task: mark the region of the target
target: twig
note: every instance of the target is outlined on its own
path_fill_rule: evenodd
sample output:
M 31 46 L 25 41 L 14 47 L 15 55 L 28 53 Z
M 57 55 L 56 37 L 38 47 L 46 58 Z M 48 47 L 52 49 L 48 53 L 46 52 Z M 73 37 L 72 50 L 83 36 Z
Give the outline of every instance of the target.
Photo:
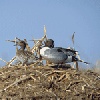
M 72 85 L 77 84 L 83 81 L 81 80 L 77 81 L 71 82 L 70 83 L 67 87 L 66 90 L 70 90 L 69 89 Z
M 40 42 L 41 44 L 42 42 L 46 37 L 46 35 L 45 35 L 38 41 L 37 42 L 31 50 L 31 51 L 33 54 L 37 46 L 38 48 L 40 46 Z
M 61 73 L 66 72 L 66 71 L 54 70 L 53 72 L 57 73 Z
M 60 81 L 65 78 L 66 74 L 63 74 L 59 79 L 58 81 Z
M 36 61 L 33 65 L 34 67 L 39 63 L 40 63 L 41 60 L 40 59 Z
M 54 72 L 51 72 L 47 74 L 43 74 L 46 76 L 48 76 L 54 74 Z
M 13 83 L 7 86 L 7 87 L 0 91 L 0 92 L 5 91 L 9 88 L 18 83 L 20 83 L 20 82 L 30 78 L 31 76 L 32 78 L 32 74 L 31 74 L 28 76 L 23 77 L 18 80 L 17 80 Z
M 83 78 L 83 80 L 87 86 L 90 86 L 87 81 Z
M 46 76 L 51 75 L 55 73 L 62 73 L 66 71 L 64 71 L 54 70 L 54 71 L 44 75 Z
M 35 81 L 37 79 L 32 76 L 32 75 L 30 77 Z
M 48 92 L 52 94 L 56 97 L 56 95 L 53 91 L 47 90 L 45 87 L 46 92 Z
M 43 73 L 37 70 L 35 71 L 41 74 L 41 75 L 46 77 L 46 75 L 42 74 Z
M 1 60 L 7 64 L 9 63 L 1 58 L 0 59 Z
M 16 56 L 14 56 L 8 63 L 8 65 L 9 67 L 16 58 Z
M 30 87 L 35 88 L 36 86 L 30 84 L 26 84 Z

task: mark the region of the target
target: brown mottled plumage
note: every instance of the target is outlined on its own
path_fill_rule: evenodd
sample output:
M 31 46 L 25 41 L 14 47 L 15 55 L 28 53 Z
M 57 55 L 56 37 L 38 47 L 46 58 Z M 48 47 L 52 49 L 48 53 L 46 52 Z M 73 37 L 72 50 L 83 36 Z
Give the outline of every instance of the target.
M 24 49 L 26 48 L 26 43 L 24 41 L 20 41 L 20 42 L 16 43 L 16 59 L 22 63 L 23 66 L 24 64 L 28 65 L 28 64 L 34 63 L 36 59 L 36 58 L 33 53 Z M 18 46 L 20 46 L 20 49 L 18 49 Z M 17 46 L 17 45 L 19 45 Z

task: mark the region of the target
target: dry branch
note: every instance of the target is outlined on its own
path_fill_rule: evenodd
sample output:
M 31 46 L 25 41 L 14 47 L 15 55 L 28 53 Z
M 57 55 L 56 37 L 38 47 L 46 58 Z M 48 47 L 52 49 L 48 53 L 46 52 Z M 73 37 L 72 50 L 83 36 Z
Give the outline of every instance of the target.
M 41 75 L 46 77 L 43 73 L 37 70 L 35 71 L 41 74 Z
M 15 55 L 8 63 L 9 68 L 11 64 L 15 61 L 16 57 Z
M 66 74 L 64 74 L 61 76 L 59 76 L 61 77 L 57 80 L 60 81 L 66 77 Z
M 66 90 L 69 90 L 72 85 L 77 84 L 84 81 L 80 80 L 77 80 L 79 81 L 69 82 L 71 83 L 67 86 Z
M 35 81 L 36 81 L 36 77 L 35 79 L 32 75 L 30 77 Z
M 39 47 L 42 43 L 46 37 L 46 35 L 45 35 L 38 41 L 37 41 L 33 48 L 32 47 L 31 51 L 33 54 L 36 49 L 36 47 Z
M 47 74 L 44 75 L 47 76 L 51 75 L 55 73 L 64 73 L 65 71 L 53 70 L 53 71 Z
M 7 64 L 9 63 L 1 58 L 0 59 L 1 60 Z

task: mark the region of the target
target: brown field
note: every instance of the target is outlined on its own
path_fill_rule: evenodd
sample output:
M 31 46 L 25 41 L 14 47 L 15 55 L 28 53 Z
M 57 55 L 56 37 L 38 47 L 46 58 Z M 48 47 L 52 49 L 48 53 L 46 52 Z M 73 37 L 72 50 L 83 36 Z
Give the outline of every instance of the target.
M 20 66 L 15 66 L 9 67 L 5 66 L 1 68 L 0 69 L 0 100 L 100 100 L 100 74 L 97 73 L 90 70 L 86 71 L 77 71 L 74 69 L 65 67 L 61 68 L 58 69 L 53 67 L 47 66 L 38 66 L 33 68 L 33 65 L 27 66 L 22 66 L 18 65 Z

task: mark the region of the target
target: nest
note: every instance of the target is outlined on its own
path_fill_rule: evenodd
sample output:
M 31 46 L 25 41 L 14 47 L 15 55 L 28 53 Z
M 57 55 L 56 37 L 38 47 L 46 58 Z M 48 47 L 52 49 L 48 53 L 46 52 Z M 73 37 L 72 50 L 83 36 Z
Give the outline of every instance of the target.
M 4 62 L 6 62 L 6 66 L 0 68 L 0 100 L 100 100 L 100 75 L 92 71 L 77 71 L 77 70 L 70 67 L 66 66 L 60 68 L 54 67 L 56 66 L 47 65 L 37 64 L 41 61 L 36 61 L 35 64 L 32 64 L 28 66 L 22 66 L 19 64 L 12 65 L 12 62 L 15 61 L 16 57 L 15 55 L 9 62 L 7 62 L 1 58 L 0 59 L 1 60 Z M 33 53 L 35 52 L 38 54 L 37 50 L 38 50 L 44 40 L 47 39 L 46 33 L 46 29 L 44 26 L 44 31 L 45 35 L 41 39 L 37 41 L 31 50 L 30 51 L 29 45 L 27 50 Z M 7 40 L 11 42 L 16 42 L 15 40 L 13 41 Z
M 76 71 L 75 69 L 69 68 L 66 67 L 57 69 L 57 68 L 50 66 L 40 66 L 34 67 L 34 65 L 27 66 L 23 66 L 19 65 L 20 66 L 13 66 L 11 67 L 5 66 L 1 68 L 0 69 L 0 99 L 7 100 L 100 100 L 100 75 L 96 73 L 89 70 L 90 71 Z

